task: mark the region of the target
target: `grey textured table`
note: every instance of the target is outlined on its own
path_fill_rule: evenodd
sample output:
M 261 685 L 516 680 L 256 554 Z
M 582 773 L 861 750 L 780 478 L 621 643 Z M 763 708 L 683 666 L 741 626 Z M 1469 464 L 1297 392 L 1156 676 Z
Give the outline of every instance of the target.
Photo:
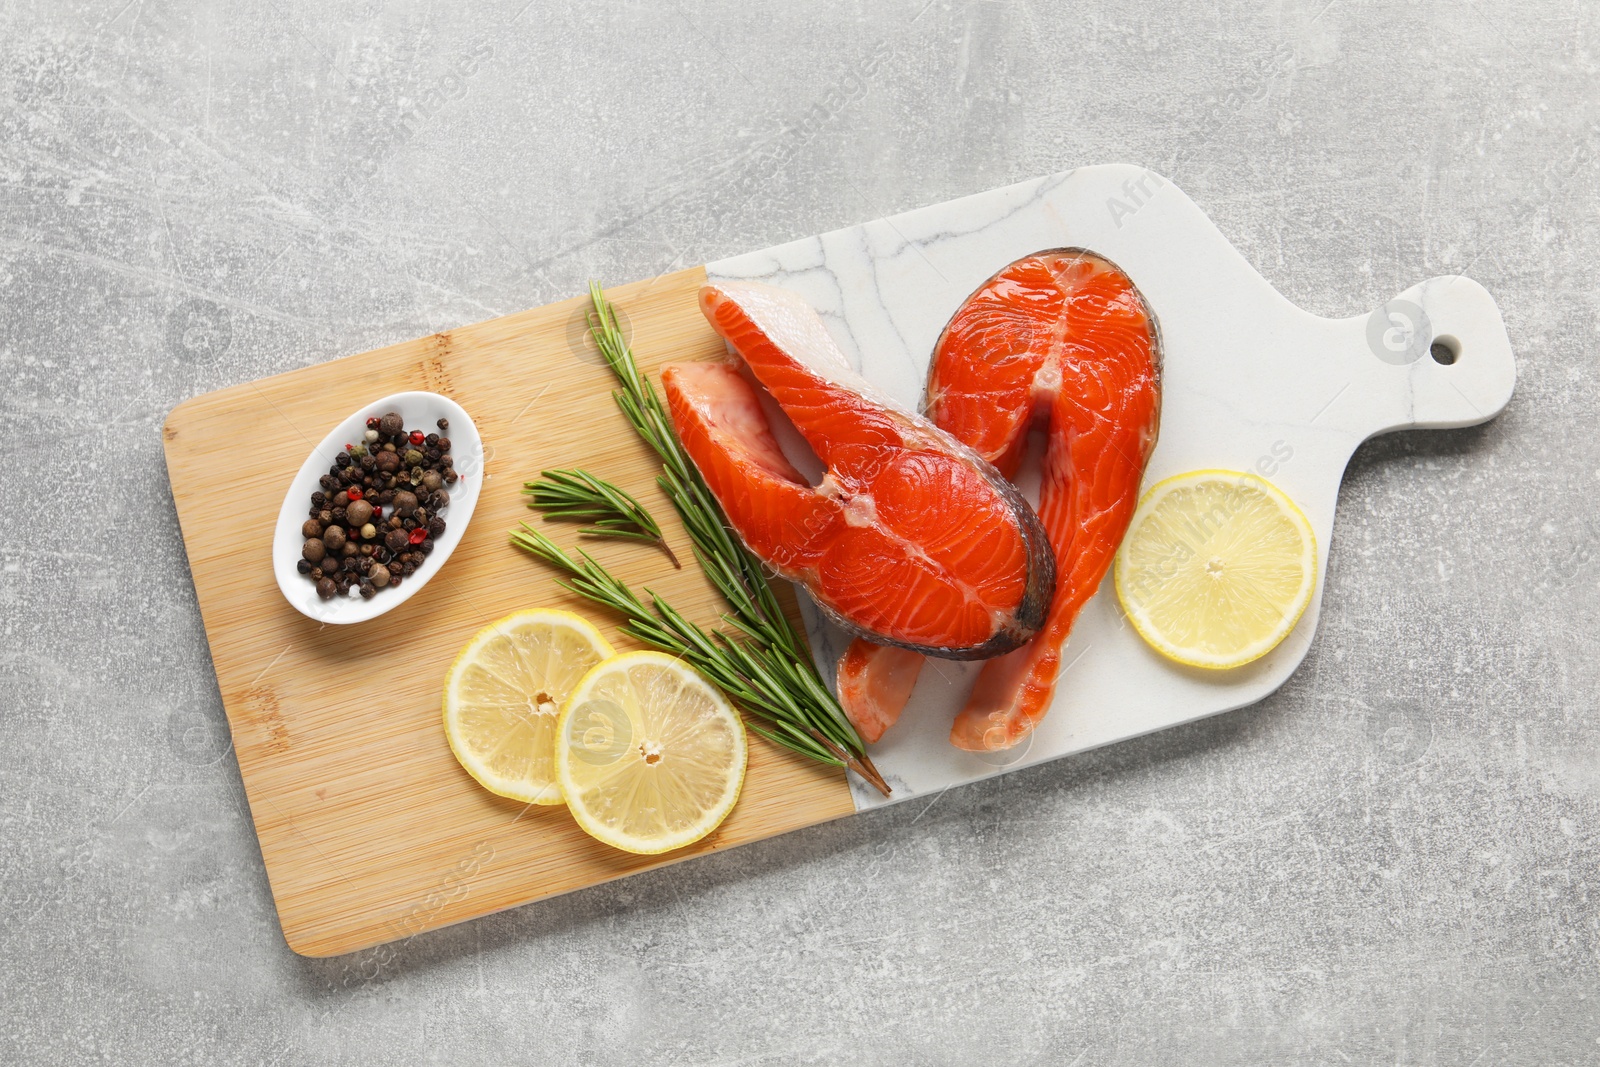
M 592 9 L 517 0 L 468 12 L 422 0 L 43 3 L 0 4 L 0 406 L 10 427 L 0 559 L 1 1058 L 3 1062 L 406 1063 L 485 1060 L 616 1063 L 1593 1063 L 1600 1059 L 1600 771 L 1596 397 L 1600 12 L 1576 3 L 1290 1 L 1263 11 L 1201 3 L 618 4 Z M 281 940 L 235 765 L 167 488 L 158 428 L 172 405 L 199 392 L 576 294 L 590 276 L 617 283 L 1082 163 L 1141 162 L 1175 179 L 1284 295 L 1324 316 L 1364 313 L 1424 276 L 1466 271 L 1496 294 L 1519 358 L 1519 391 L 1506 415 L 1481 429 L 1380 438 L 1359 451 L 1344 486 L 1320 634 L 1296 678 L 1266 704 L 1097 753 L 424 936 L 389 954 L 301 960 Z

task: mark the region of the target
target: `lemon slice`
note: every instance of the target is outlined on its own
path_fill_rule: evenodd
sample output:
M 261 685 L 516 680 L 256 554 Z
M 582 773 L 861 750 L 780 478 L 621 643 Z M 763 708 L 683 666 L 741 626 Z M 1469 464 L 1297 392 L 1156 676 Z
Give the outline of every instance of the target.
M 544 805 L 557 805 L 563 801 L 554 773 L 555 734 L 560 706 L 588 671 L 615 651 L 589 621 L 571 612 L 537 608 L 510 615 L 486 626 L 461 650 L 446 679 L 443 704 L 444 728 L 449 744 L 463 767 L 487 790 L 518 801 Z
M 555 773 L 571 813 L 584 830 L 602 842 L 633 853 L 655 854 L 686 846 L 706 836 L 726 818 L 739 796 L 746 768 L 746 735 L 741 719 L 723 695 L 686 664 L 661 652 L 625 652 L 599 664 L 584 677 L 562 710 L 556 733 Z
M 1120 602 L 1138 633 L 1161 654 L 1187 665 L 1217 669 L 1237 667 L 1265 655 L 1289 634 L 1311 600 L 1317 576 L 1317 550 L 1314 532 L 1304 514 L 1286 495 L 1263 479 L 1248 473 L 1203 469 L 1169 478 L 1152 487 L 1139 503 L 1115 562 L 1115 585 Z

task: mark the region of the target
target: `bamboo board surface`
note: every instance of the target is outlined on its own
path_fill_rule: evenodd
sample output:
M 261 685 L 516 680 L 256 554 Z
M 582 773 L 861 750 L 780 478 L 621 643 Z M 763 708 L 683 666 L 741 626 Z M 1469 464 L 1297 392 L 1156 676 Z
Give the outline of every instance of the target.
M 749 773 L 738 806 L 721 828 L 696 846 L 661 857 L 637 857 L 602 846 L 580 831 L 564 809 L 524 806 L 483 791 L 461 768 L 449 750 L 440 725 L 442 680 L 462 645 L 486 623 L 521 608 L 558 605 L 588 615 L 621 650 L 639 646 L 617 633 L 611 614 L 558 588 L 548 568 L 508 544 L 507 531 L 527 517 L 519 486 L 543 468 L 585 466 L 630 490 L 660 517 L 680 558 L 692 558 L 668 504 L 653 482 L 659 466 L 612 404 L 610 371 L 581 344 L 585 296 L 197 397 L 173 410 L 163 430 L 170 481 L 233 741 L 284 935 L 293 950 L 312 957 L 342 954 L 855 812 L 843 773 L 804 760 L 751 735 Z M 481 497 L 462 543 L 433 580 L 406 603 L 368 623 L 325 627 L 293 610 L 276 588 L 271 563 L 273 527 L 283 494 L 311 447 L 361 403 L 411 388 L 453 397 L 473 416 L 486 447 Z M 724 351 L 695 302 L 705 271 L 695 268 L 608 291 L 627 319 L 641 367 L 653 375 L 663 362 L 711 357 Z M 625 582 L 649 586 L 700 623 L 715 621 L 720 603 L 693 563 L 676 572 L 657 549 L 606 540 L 596 552 Z M 231 482 L 263 489 L 213 507 L 216 456 L 228 454 Z M 577 542 L 573 526 L 545 524 L 562 545 Z M 249 427 L 251 448 L 236 447 L 241 427 Z

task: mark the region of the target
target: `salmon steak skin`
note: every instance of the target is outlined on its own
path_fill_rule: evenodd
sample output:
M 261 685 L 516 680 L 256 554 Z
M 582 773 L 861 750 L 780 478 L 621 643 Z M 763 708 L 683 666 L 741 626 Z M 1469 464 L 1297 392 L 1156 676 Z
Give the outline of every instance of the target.
M 668 403 L 680 440 L 735 531 L 752 552 L 780 575 L 805 587 L 825 614 L 845 630 L 877 643 L 950 659 L 990 658 L 1023 646 L 1043 625 L 1055 583 L 1053 550 L 1039 518 L 1016 487 L 976 453 L 920 416 L 901 409 L 854 371 L 813 308 L 789 291 L 757 282 L 710 283 L 700 290 L 701 311 L 759 384 L 785 413 L 826 469 L 813 486 L 783 454 L 756 389 L 734 363 L 700 362 L 669 365 L 661 372 Z
M 1027 737 L 1049 709 L 1061 670 L 1062 649 L 1083 606 L 1092 597 L 1110 567 L 1136 507 L 1139 489 L 1159 429 L 1161 350 L 1158 322 L 1131 279 L 1111 261 L 1084 249 L 1066 248 L 1029 255 L 1003 268 L 969 297 L 955 313 L 934 348 L 926 396 L 928 416 L 1010 477 L 1015 477 L 1034 429 L 1045 431 L 1039 511 L 1057 559 L 1057 585 L 1044 627 L 1029 644 L 985 664 L 950 733 L 957 748 L 981 752 L 1013 747 Z M 841 661 L 837 678 L 842 706 L 858 727 L 879 737 L 897 719 L 914 685 L 919 665 L 901 653 L 856 641 Z

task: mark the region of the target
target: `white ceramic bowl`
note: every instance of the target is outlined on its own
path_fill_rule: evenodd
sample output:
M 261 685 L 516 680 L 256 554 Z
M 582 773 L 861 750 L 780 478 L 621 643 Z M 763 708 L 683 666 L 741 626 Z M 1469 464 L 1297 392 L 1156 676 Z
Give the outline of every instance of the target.
M 327 624 L 354 624 L 382 615 L 415 595 L 446 562 L 461 539 L 477 503 L 482 481 L 483 445 L 473 421 L 453 400 L 432 392 L 415 391 L 394 394 L 362 406 L 332 430 L 309 455 L 289 487 L 277 521 L 273 544 L 273 566 L 280 590 L 291 605 L 306 616 Z M 304 541 L 300 531 L 309 511 L 311 494 L 320 488 L 320 480 L 347 443 L 363 442 L 367 419 L 392 411 L 400 413 L 407 428 L 435 432 L 438 418 L 448 418 L 449 430 L 441 432 L 450 439 L 456 471 L 463 476 L 448 488 L 450 502 L 439 513 L 448 526 L 423 565 L 397 587 L 381 590 L 369 600 L 345 595 L 322 600 L 311 581 L 296 570 Z

